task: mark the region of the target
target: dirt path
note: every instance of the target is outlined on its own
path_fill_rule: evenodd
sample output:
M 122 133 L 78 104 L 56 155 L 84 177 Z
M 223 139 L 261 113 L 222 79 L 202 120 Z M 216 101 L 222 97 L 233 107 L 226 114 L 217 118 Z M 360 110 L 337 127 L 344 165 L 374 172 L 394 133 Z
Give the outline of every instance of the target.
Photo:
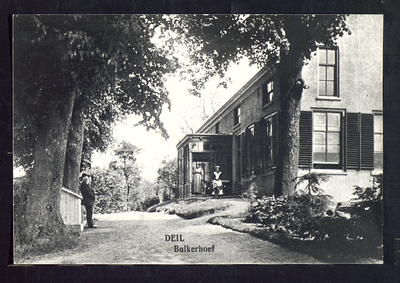
M 58 253 L 45 255 L 25 260 L 16 264 L 262 264 L 321 263 L 309 256 L 290 251 L 272 243 L 253 237 L 247 234 L 234 231 L 206 223 L 210 216 L 205 216 L 192 220 L 185 220 L 173 215 L 169 215 L 161 213 L 131 212 L 106 215 L 96 215 L 98 229 L 86 229 L 81 235 L 81 244 L 79 248 Z M 211 252 L 199 252 L 199 248 L 197 252 L 175 252 L 175 245 L 183 249 L 190 247 L 206 247 Z M 165 241 L 167 235 L 177 235 L 182 235 L 183 242 L 175 242 Z

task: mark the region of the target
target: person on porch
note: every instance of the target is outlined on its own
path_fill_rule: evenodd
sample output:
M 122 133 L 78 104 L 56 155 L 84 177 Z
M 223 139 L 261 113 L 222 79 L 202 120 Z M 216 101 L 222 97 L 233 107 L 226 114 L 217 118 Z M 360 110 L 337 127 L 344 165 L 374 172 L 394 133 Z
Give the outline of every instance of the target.
M 194 171 L 193 182 L 193 193 L 197 194 L 201 194 L 202 192 L 202 182 L 204 173 L 202 168 L 201 163 L 196 163 L 196 167 Z
M 215 170 L 213 173 L 214 178 L 213 181 L 213 190 L 212 195 L 215 196 L 222 196 L 223 194 L 223 185 L 221 180 L 221 176 L 222 172 L 220 170 L 220 166 L 216 165 L 218 166 L 215 166 Z

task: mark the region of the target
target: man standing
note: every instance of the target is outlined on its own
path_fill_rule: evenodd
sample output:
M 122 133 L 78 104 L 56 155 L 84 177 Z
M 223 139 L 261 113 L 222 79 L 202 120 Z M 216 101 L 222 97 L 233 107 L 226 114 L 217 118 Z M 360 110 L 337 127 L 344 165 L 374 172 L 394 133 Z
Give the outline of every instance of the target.
M 83 205 L 84 205 L 86 209 L 87 219 L 88 228 L 98 228 L 93 225 L 93 207 L 95 199 L 95 194 L 90 184 L 90 177 L 88 174 L 84 173 L 82 175 L 82 182 L 80 186 L 80 190 L 83 197 L 82 204 Z

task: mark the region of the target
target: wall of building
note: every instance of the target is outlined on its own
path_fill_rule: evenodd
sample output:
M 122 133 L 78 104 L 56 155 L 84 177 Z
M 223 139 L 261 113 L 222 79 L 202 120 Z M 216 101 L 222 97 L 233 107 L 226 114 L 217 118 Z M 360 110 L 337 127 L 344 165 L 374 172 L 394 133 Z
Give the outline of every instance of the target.
M 342 37 L 338 39 L 339 53 L 339 62 L 338 66 L 339 70 L 339 100 L 333 100 L 330 99 L 322 100 L 318 97 L 318 60 L 315 53 L 311 61 L 304 67 L 302 75 L 306 84 L 310 88 L 304 90 L 301 104 L 302 110 L 309 111 L 312 107 L 323 108 L 333 108 L 346 109 L 347 112 L 355 112 L 370 113 L 374 110 L 383 110 L 383 19 L 383 15 L 350 15 L 347 20 L 347 24 L 352 32 L 351 36 L 346 34 Z
M 333 197 L 332 201 L 335 203 L 340 202 L 347 202 L 351 199 L 355 197 L 353 194 L 355 187 L 358 186 L 362 188 L 371 187 L 373 184 L 373 177 L 370 171 L 362 171 L 350 170 L 346 172 L 341 171 L 325 170 L 318 173 L 326 173 L 329 177 L 326 182 L 322 182 L 320 186 L 324 193 L 329 195 Z M 306 170 L 299 170 L 299 177 L 309 172 Z M 299 185 L 299 189 L 304 189 L 306 184 L 304 183 Z

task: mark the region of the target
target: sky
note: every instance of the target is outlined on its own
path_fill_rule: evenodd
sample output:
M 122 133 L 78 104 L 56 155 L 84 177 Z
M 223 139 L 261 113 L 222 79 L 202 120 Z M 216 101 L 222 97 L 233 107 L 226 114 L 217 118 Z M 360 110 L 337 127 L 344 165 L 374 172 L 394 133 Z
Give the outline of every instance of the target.
M 161 118 L 170 138 L 166 141 L 160 134 L 152 130 L 148 131 L 142 126 L 133 126 L 138 122 L 140 118 L 134 115 L 129 116 L 127 119 L 115 125 L 113 133 L 116 145 L 123 140 L 128 141 L 142 150 L 137 157 L 137 164 L 141 170 L 141 177 L 151 182 L 155 180 L 157 176 L 157 171 L 163 159 L 174 159 L 177 155 L 176 145 L 188 132 L 183 130 L 181 126 L 185 118 L 191 124 L 192 128 L 196 130 L 202 125 L 203 121 L 199 119 L 187 119 L 187 117 L 195 117 L 196 105 L 203 102 L 206 107 L 207 114 L 211 114 L 221 106 L 231 97 L 249 80 L 256 74 L 258 70 L 256 66 L 249 66 L 248 62 L 245 58 L 241 63 L 232 65 L 228 70 L 227 74 L 231 79 L 231 83 L 229 83 L 227 88 L 217 88 L 218 83 L 218 79 L 212 79 L 206 84 L 205 89 L 201 91 L 201 97 L 196 97 L 188 93 L 191 84 L 186 81 L 180 81 L 178 77 L 170 76 L 166 82 L 166 87 L 169 93 L 169 97 L 171 101 L 171 112 L 165 106 Z M 95 152 L 92 157 L 92 167 L 106 167 L 113 158 L 112 147 L 105 153 L 101 153 Z

